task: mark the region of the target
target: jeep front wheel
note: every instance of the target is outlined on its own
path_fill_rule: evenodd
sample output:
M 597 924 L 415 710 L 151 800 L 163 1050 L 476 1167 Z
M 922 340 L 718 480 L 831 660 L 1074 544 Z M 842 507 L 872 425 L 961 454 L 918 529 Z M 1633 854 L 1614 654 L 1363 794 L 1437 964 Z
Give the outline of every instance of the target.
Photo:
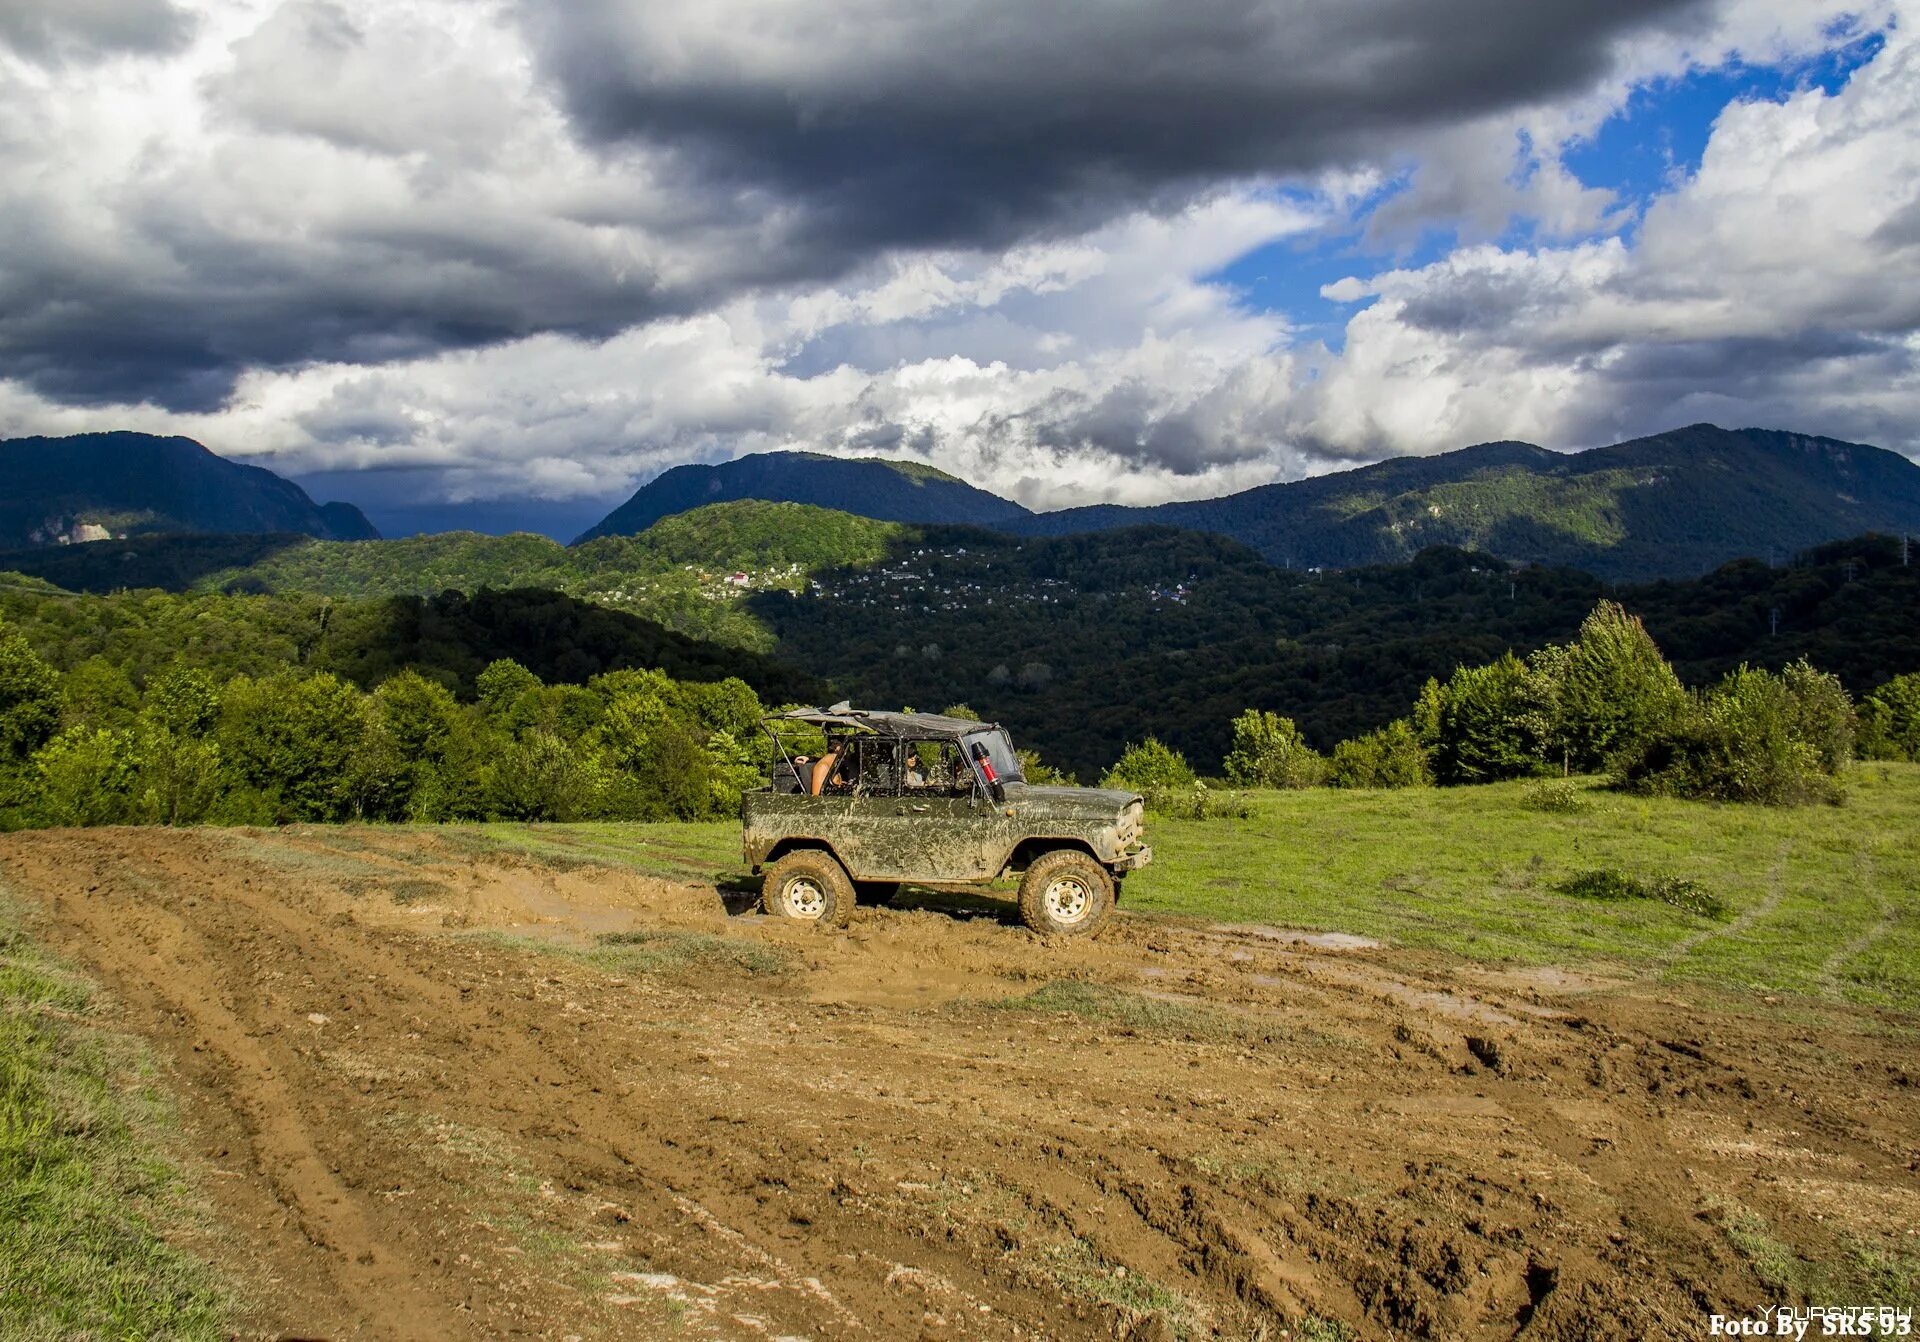
M 825 926 L 844 927 L 849 923 L 855 900 L 853 885 L 838 861 L 828 852 L 811 849 L 792 851 L 771 865 L 764 874 L 761 903 L 764 912 L 773 916 L 817 923 Z
M 1111 917 L 1114 906 L 1113 882 L 1107 870 L 1086 854 L 1073 850 L 1054 850 L 1034 860 L 1025 872 L 1019 890 L 1019 907 L 1022 920 L 1029 929 L 1042 934 L 1084 936 L 1097 932 Z

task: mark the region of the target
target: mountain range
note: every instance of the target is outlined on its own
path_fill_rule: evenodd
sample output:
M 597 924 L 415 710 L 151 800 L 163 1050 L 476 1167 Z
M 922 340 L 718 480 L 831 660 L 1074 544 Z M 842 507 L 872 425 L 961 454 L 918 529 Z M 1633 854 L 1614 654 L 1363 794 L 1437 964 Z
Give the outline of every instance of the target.
M 846 460 L 805 453 L 766 453 L 716 465 L 678 466 L 643 487 L 582 539 L 629 533 L 668 515 L 712 501 L 747 498 L 812 504 L 888 521 L 972 524 L 1021 535 L 1066 535 L 1158 524 L 1223 535 L 1250 545 L 1273 563 L 1295 568 L 1345 568 L 1405 561 L 1431 545 L 1469 548 L 1512 561 L 1574 566 L 1614 582 L 1696 576 L 1737 557 L 1783 557 L 1827 540 L 1869 532 L 1920 532 L 1920 466 L 1889 450 L 1827 438 L 1761 429 L 1728 430 L 1700 424 L 1580 453 L 1559 453 L 1522 442 L 1491 442 L 1429 457 L 1400 458 L 1304 480 L 1262 486 L 1219 498 L 1146 507 L 1092 506 L 1039 514 L 922 465 L 876 459 Z
M 346 503 L 316 504 L 299 486 L 263 468 L 229 461 L 189 438 L 106 431 L 59 438 L 31 437 L 0 441 L 0 547 L 21 548 L 168 533 L 291 533 L 333 540 L 378 539 L 378 532 L 356 506 Z
M 1104 505 L 1038 513 L 921 463 L 782 451 L 672 468 L 648 483 L 573 543 L 578 547 L 639 535 L 660 521 L 720 502 L 800 503 L 893 524 L 979 527 L 1019 536 L 1065 536 L 1151 525 L 1215 534 L 1241 542 L 1282 568 L 1341 569 L 1402 562 L 1435 545 L 1469 549 L 1515 562 L 1575 567 L 1614 582 L 1697 576 L 1737 557 L 1780 558 L 1832 539 L 1871 532 L 1920 534 L 1920 466 L 1894 452 L 1841 440 L 1762 429 L 1727 430 L 1703 424 L 1578 453 L 1560 453 L 1522 442 L 1485 443 L 1430 457 L 1410 457 L 1204 500 L 1139 507 Z M 355 506 L 314 503 L 299 486 L 261 468 L 227 461 L 189 439 L 106 433 L 0 441 L 0 550 L 110 537 L 140 541 L 168 533 L 296 535 L 335 540 L 373 539 L 379 534 Z M 127 558 L 133 569 L 154 561 L 186 562 L 175 546 Z

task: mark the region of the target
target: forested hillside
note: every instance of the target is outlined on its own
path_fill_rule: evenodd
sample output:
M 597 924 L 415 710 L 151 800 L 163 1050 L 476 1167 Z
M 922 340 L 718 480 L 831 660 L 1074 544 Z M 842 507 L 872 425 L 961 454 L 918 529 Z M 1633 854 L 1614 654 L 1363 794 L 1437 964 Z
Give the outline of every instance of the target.
M 836 509 L 879 520 L 924 523 L 999 526 L 1027 516 L 1027 509 L 929 466 L 915 462 L 872 458 L 849 459 L 804 452 L 777 452 L 751 455 L 717 465 L 689 464 L 672 468 L 642 487 L 627 501 L 578 540 L 642 533 L 663 518 L 714 502 L 748 499 L 798 503 Z
M 152 537 L 0 554 L 0 568 L 36 576 L 68 590 L 101 593 L 140 587 L 232 593 L 301 593 L 350 599 L 518 588 L 555 590 L 608 609 L 636 614 L 693 637 L 766 652 L 774 645 L 772 635 L 737 598 L 756 590 L 801 588 L 813 572 L 877 562 L 902 529 L 899 525 L 796 504 L 745 501 L 707 506 L 661 520 L 641 536 L 611 536 L 569 547 L 545 537 L 522 533 L 499 537 L 460 532 L 376 542 L 330 543 L 299 537 Z
M 1902 565 L 1898 541 L 1868 538 L 1821 547 L 1777 566 L 1746 559 L 1697 580 L 1620 587 L 1574 569 L 1510 565 L 1487 555 L 1436 547 L 1408 563 L 1320 573 L 1276 569 L 1250 548 L 1221 537 L 1164 528 L 1028 539 L 979 530 L 891 525 L 799 505 L 737 501 L 666 519 L 638 538 L 608 538 L 569 550 L 541 538 L 458 535 L 350 545 L 199 538 L 76 547 L 24 556 L 42 573 L 80 586 L 124 586 L 145 570 L 195 584 L 194 595 L 129 594 L 105 599 L 8 592 L 20 625 L 63 668 L 103 650 L 141 677 L 174 655 L 228 660 L 236 670 L 285 661 L 337 670 L 364 685 L 411 664 L 464 693 L 488 660 L 512 656 L 549 680 L 578 682 L 613 666 L 654 666 L 691 680 L 739 674 L 770 700 L 829 693 L 879 705 L 938 708 L 957 701 L 1006 722 L 1050 759 L 1088 777 L 1107 767 L 1126 743 L 1156 735 L 1210 770 L 1223 758 L 1231 719 L 1251 706 L 1293 717 L 1319 749 L 1404 715 L 1428 677 L 1569 638 L 1600 597 L 1611 595 L 1640 617 L 1689 683 L 1705 683 L 1743 660 L 1776 668 L 1804 655 L 1859 694 L 1920 665 L 1920 567 Z
M 818 697 L 816 678 L 750 651 L 707 644 L 646 620 L 551 592 L 515 590 L 342 600 L 302 593 L 271 595 L 176 594 L 148 590 L 101 595 L 66 593 L 37 580 L 0 573 L 0 618 L 57 671 L 104 676 L 108 668 L 139 686 L 175 663 L 205 670 L 221 680 L 238 674 L 259 677 L 290 669 L 331 672 L 368 689 L 403 669 L 415 669 L 464 698 L 472 698 L 480 671 L 497 659 L 513 659 L 549 683 L 579 683 L 612 670 L 646 667 L 680 680 L 715 681 L 736 676 L 774 703 Z
M 1246 542 L 1276 563 L 1294 567 L 1350 567 L 1401 561 L 1434 544 L 1471 548 L 1513 561 L 1568 565 L 1617 581 L 1693 577 L 1741 556 L 1786 556 L 1812 545 L 1873 530 L 1920 533 L 1920 466 L 1884 449 L 1811 436 L 1756 429 L 1730 431 L 1702 424 L 1612 446 L 1561 455 L 1524 443 L 1490 443 L 1432 457 L 1393 459 L 1359 469 L 1257 488 L 1223 498 L 1142 508 L 1085 508 L 1033 515 L 1012 525 L 1023 533 L 1055 535 L 1153 523 L 1214 532 Z
M 1822 547 L 1781 568 L 1744 560 L 1694 582 L 1615 587 L 1574 569 L 1510 566 L 1470 552 L 1433 548 L 1406 564 L 1315 575 L 1276 570 L 1234 542 L 1164 529 L 1021 542 L 982 533 L 923 530 L 876 567 L 824 575 L 809 595 L 769 593 L 747 601 L 780 637 L 779 654 L 825 677 L 856 700 L 921 707 L 961 701 L 1008 724 L 1049 758 L 1086 775 L 1104 768 L 1125 744 L 1152 734 L 1213 769 L 1226 751 L 1230 719 L 1247 706 L 1293 717 L 1319 749 L 1405 714 L 1428 677 L 1570 637 L 1599 598 L 1611 595 L 1640 617 L 1688 683 L 1703 684 L 1743 661 L 1775 668 L 1802 657 L 1838 674 L 1856 695 L 1920 665 L 1920 565 L 1902 565 L 1899 543 L 1871 537 Z
M 160 533 L 294 533 L 340 540 L 361 540 L 379 535 L 358 509 L 345 503 L 315 504 L 300 487 L 266 469 L 229 461 L 188 438 L 120 432 L 0 440 L 0 549 Z

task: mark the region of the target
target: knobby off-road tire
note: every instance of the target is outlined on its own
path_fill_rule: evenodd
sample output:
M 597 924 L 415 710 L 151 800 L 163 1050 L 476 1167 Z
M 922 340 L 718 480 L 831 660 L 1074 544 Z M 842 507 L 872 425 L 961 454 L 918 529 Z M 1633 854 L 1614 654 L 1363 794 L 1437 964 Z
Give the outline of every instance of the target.
M 1045 935 L 1092 936 L 1108 923 L 1115 908 L 1115 889 L 1109 872 L 1085 853 L 1072 850 L 1056 850 L 1040 856 L 1026 870 L 1019 888 L 1018 902 L 1022 921 L 1029 929 Z
M 848 926 L 856 899 L 853 884 L 838 860 L 829 853 L 814 849 L 792 851 L 768 867 L 763 878 L 761 907 L 768 915 L 834 927 Z

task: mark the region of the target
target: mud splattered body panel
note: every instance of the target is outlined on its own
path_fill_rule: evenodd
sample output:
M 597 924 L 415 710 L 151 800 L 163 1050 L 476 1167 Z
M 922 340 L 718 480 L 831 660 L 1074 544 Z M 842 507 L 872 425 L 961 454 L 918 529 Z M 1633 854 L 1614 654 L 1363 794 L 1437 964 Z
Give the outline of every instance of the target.
M 818 846 L 834 852 L 855 880 L 902 881 L 937 884 L 982 884 L 1023 867 L 1030 856 L 1057 847 L 1081 848 L 1118 873 L 1145 865 L 1151 851 L 1139 845 L 1141 804 L 1137 794 L 1113 790 L 1032 786 L 1010 782 L 999 801 L 978 789 L 969 793 L 855 792 L 844 795 L 814 795 L 755 791 L 743 796 L 743 845 L 745 861 L 755 870 L 793 846 Z

